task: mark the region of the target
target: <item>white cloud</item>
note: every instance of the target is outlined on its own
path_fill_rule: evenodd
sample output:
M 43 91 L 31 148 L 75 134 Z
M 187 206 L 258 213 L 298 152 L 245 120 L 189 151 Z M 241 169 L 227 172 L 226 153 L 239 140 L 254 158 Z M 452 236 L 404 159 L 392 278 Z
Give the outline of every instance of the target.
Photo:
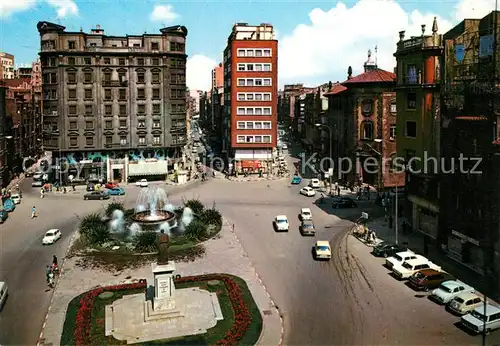
M 303 82 L 311 85 L 315 85 L 329 81 L 342 81 L 346 79 L 348 66 L 352 66 L 354 74 L 362 72 L 362 65 L 366 61 L 368 48 L 374 51 L 374 46 L 378 47 L 377 61 L 380 68 L 393 71 L 395 64 L 394 54 L 399 31 L 406 30 L 406 37 L 421 34 L 421 24 L 426 24 L 426 33 L 430 33 L 435 14 L 429 13 L 422 13 L 416 10 L 407 14 L 395 0 L 361 0 L 351 7 L 347 7 L 343 2 L 338 2 L 336 6 L 327 11 L 316 8 L 309 13 L 310 24 L 299 24 L 290 35 L 283 35 L 279 43 L 279 71 L 280 85 L 296 82 Z M 451 21 L 437 16 L 439 32 L 443 33 L 452 27 Z
M 65 18 L 65 17 L 78 14 L 78 8 L 75 2 L 71 0 L 46 0 L 48 4 L 56 9 L 57 15 L 60 18 Z
M 16 12 L 19 12 L 27 10 L 31 8 L 36 4 L 36 0 L 15 0 L 17 1 L 9 0 L 0 0 L 0 18 L 6 18 L 10 16 L 12 14 Z
M 174 12 L 173 7 L 172 5 L 155 5 L 151 14 L 150 17 L 152 21 L 158 21 L 171 22 L 180 17 L 178 14 Z
M 461 0 L 455 7 L 455 19 L 459 22 L 466 18 L 473 19 L 477 18 L 481 18 L 495 9 L 495 0 Z
M 196 90 L 209 91 L 211 88 L 211 73 L 212 69 L 216 67 L 217 62 L 209 57 L 202 55 L 198 54 L 193 56 L 187 60 L 186 71 L 186 83 L 190 90 Z

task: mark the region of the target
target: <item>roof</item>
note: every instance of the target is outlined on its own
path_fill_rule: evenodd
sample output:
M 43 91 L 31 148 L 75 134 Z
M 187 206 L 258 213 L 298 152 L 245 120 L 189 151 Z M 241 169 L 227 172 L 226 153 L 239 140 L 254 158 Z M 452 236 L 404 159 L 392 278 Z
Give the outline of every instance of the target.
M 373 70 L 368 71 L 361 74 L 353 77 L 340 84 L 344 85 L 349 84 L 368 83 L 390 83 L 395 82 L 396 78 L 396 74 L 378 68 Z
M 489 315 L 494 314 L 500 312 L 500 308 L 492 305 L 490 304 L 486 304 L 486 315 Z M 484 314 L 484 306 L 479 306 L 481 307 L 477 307 L 473 310 L 475 311 L 482 315 Z
M 484 116 L 458 116 L 454 118 L 457 120 L 474 121 L 484 121 L 488 120 L 488 118 Z
M 459 286 L 468 286 L 463 283 L 455 280 L 449 280 L 444 282 L 440 285 L 450 288 L 453 288 Z
M 344 86 L 339 83 L 335 83 L 337 84 L 332 85 L 332 87 L 329 91 L 324 94 L 326 96 L 335 95 L 340 93 L 348 89 Z
M 3 82 L 5 85 L 5 86 L 14 88 L 22 86 L 25 83 L 30 84 L 31 82 L 31 78 L 15 78 L 13 79 L 4 79 Z
M 301 208 L 301 212 L 309 212 L 310 213 L 311 212 L 310 208 Z
M 316 245 L 319 246 L 330 246 L 329 241 L 316 241 Z
M 285 215 L 278 215 L 277 214 L 276 219 L 287 219 L 287 216 Z
M 420 270 L 419 269 L 419 273 L 424 274 L 422 275 L 428 276 L 436 274 L 441 273 L 441 272 L 435 269 L 429 268 Z
M 482 299 L 482 298 L 475 293 L 468 292 L 464 293 L 458 294 L 456 298 L 460 297 L 461 298 L 465 301 L 471 299 L 478 297 Z

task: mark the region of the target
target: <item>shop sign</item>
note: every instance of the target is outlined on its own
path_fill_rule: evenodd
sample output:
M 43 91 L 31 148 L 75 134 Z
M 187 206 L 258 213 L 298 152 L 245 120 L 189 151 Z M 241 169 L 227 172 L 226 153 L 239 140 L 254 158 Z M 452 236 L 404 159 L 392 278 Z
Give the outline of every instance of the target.
M 453 230 L 452 231 L 452 235 L 453 235 L 463 240 L 465 240 L 477 246 L 479 246 L 479 241 L 475 239 L 465 235 L 457 231 Z
M 144 160 L 146 161 L 144 162 L 158 162 L 158 159 L 156 158 L 149 158 Z

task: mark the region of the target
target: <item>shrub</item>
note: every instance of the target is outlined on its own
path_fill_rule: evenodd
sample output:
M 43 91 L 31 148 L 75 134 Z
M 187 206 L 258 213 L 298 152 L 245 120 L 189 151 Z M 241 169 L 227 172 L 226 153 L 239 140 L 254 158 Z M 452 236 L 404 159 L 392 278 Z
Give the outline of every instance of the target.
M 80 222 L 79 230 L 81 234 L 89 245 L 99 245 L 107 241 L 110 237 L 109 231 L 106 223 L 102 219 L 100 213 L 90 213 L 81 219 Z
M 198 216 L 202 214 L 204 210 L 204 206 L 203 203 L 196 199 L 190 199 L 183 202 L 184 206 L 187 207 L 191 208 L 193 210 L 194 214 L 198 215 Z
M 124 219 L 127 221 L 132 221 L 132 218 L 135 213 L 135 210 L 133 209 L 127 209 L 125 210 L 124 211 Z
M 106 206 L 105 211 L 105 215 L 110 218 L 114 210 L 118 210 L 125 211 L 125 210 L 124 206 L 122 202 L 114 201 L 112 201 Z
M 134 248 L 136 251 L 147 252 L 153 252 L 158 250 L 157 236 L 156 232 L 141 232 L 136 235 L 135 236 L 133 240 Z
M 213 225 L 219 227 L 221 227 L 223 222 L 222 215 L 219 210 L 218 210 L 214 208 L 212 208 L 204 210 L 201 216 L 201 220 L 208 225 Z
M 187 227 L 186 226 L 185 235 L 188 239 L 193 241 L 205 239 L 207 236 L 207 227 L 205 223 L 200 220 L 193 220 Z

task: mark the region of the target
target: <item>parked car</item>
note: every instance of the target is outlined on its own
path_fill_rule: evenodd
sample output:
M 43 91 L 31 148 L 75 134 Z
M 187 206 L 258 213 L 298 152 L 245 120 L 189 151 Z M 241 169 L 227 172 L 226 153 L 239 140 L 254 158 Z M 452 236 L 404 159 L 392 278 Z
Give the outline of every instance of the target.
M 93 191 L 84 195 L 84 200 L 100 200 L 109 199 L 110 197 L 110 196 L 107 192 L 103 191 Z
M 60 239 L 62 235 L 59 229 L 51 229 L 47 231 L 42 239 L 42 244 L 44 245 L 48 245 L 53 244 L 58 240 Z
M 310 197 L 314 197 L 316 193 L 315 190 L 310 187 L 304 187 L 300 190 L 300 194 Z
M 314 236 L 316 232 L 315 229 L 314 224 L 312 220 L 308 219 L 309 220 L 303 220 L 299 228 L 301 233 L 303 236 L 308 235 Z
M 25 177 L 33 177 L 34 173 L 33 171 L 26 171 L 25 173 Z
M 448 303 L 447 308 L 453 312 L 457 314 L 462 315 L 472 312 L 476 308 L 480 306 L 484 307 L 483 298 L 474 293 L 463 293 L 458 295 L 452 300 Z
M 288 148 L 287 144 L 285 143 L 283 143 L 282 148 L 283 150 L 287 150 Z
M 397 253 L 406 251 L 407 249 L 406 247 L 398 244 L 389 243 L 385 243 L 385 242 L 378 245 L 373 248 L 372 254 L 377 257 L 386 257 L 384 258 L 390 257 Z
M 331 249 L 330 245 L 328 241 L 316 241 L 313 254 L 314 254 L 314 258 L 319 260 L 320 259 L 330 260 L 331 258 Z
M 111 189 L 110 190 L 112 189 L 120 187 L 119 186 L 119 184 L 114 182 L 108 182 L 103 186 L 107 189 Z
M 401 252 L 399 252 L 392 256 L 387 258 L 384 265 L 389 269 L 392 270 L 393 266 L 397 264 L 401 264 L 406 261 L 409 260 L 418 258 L 419 255 L 415 254 L 413 251 L 409 250 Z
M 277 215 L 275 218 L 274 222 L 273 222 L 275 230 L 278 232 L 281 231 L 288 232 L 289 230 L 289 223 L 286 215 Z
M 107 193 L 110 195 L 115 195 L 113 196 L 120 195 L 125 195 L 125 190 L 123 188 L 119 187 L 114 187 L 116 188 L 108 189 Z
M 335 208 L 353 208 L 357 207 L 357 204 L 352 198 L 348 197 L 339 197 L 341 198 L 337 198 L 332 204 L 332 207 Z
M 148 183 L 147 179 L 142 179 L 136 182 L 136 186 L 143 187 L 148 187 Z
M 476 290 L 462 282 L 453 280 L 442 282 L 438 288 L 432 291 L 431 299 L 441 304 L 447 304 L 456 297 L 461 294 L 466 293 L 472 293 Z
M 314 188 L 320 188 L 320 180 L 315 178 L 311 179 L 309 183 L 309 187 Z
M 11 198 L 12 201 L 16 204 L 20 204 L 21 202 L 21 195 L 16 193 L 17 194 L 12 194 L 10 198 Z
M 2 310 L 6 300 L 8 296 L 8 288 L 6 283 L 1 281 L 0 282 L 0 310 Z
M 89 192 L 94 191 L 96 187 L 94 183 L 89 183 L 88 185 L 87 183 L 86 191 Z
M 492 331 L 500 328 L 500 308 L 487 303 L 486 308 L 486 314 L 483 306 L 477 307 L 468 314 L 461 317 L 461 325 L 472 332 L 476 334 L 483 333 L 484 330 L 488 334 Z
M 8 217 L 8 212 L 4 211 L 0 211 L 0 224 L 3 224 L 6 220 Z
M 441 267 L 429 261 L 424 257 L 420 257 L 418 258 L 406 261 L 401 264 L 395 264 L 393 267 L 392 272 L 395 277 L 401 280 L 410 278 L 412 275 L 421 270 L 428 269 L 433 269 L 439 271 L 441 270 Z
M 10 198 L 6 198 L 8 199 L 3 199 L 3 210 L 7 212 L 11 212 L 14 211 L 16 206 L 14 201 Z
M 425 269 L 419 271 L 415 273 L 409 278 L 409 282 L 410 286 L 419 291 L 428 291 L 437 288 L 442 282 L 454 279 L 450 274 L 433 269 Z
M 32 187 L 42 187 L 44 185 L 43 181 L 39 180 L 34 180 L 32 183 Z
M 291 181 L 291 184 L 296 185 L 300 184 L 302 180 L 303 179 L 299 176 L 294 176 Z
M 307 220 L 311 220 L 312 218 L 312 213 L 310 209 L 311 208 L 301 208 L 300 218 L 302 221 Z

